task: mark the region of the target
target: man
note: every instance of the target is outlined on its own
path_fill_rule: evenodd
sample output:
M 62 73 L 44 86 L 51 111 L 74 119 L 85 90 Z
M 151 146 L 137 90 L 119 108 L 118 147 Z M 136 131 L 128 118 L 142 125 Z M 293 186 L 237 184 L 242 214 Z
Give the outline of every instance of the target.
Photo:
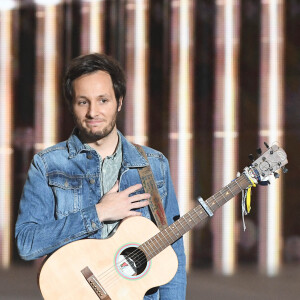
M 150 218 L 149 205 L 150 194 L 144 193 L 137 169 L 148 164 L 136 148 L 117 130 L 116 121 L 118 113 L 121 109 L 126 90 L 124 73 L 118 63 L 108 56 L 101 54 L 91 54 L 76 58 L 71 62 L 64 80 L 64 94 L 75 121 L 76 127 L 68 140 L 53 146 L 35 155 L 30 167 L 21 200 L 19 214 L 16 225 L 15 236 L 20 256 L 26 260 L 32 260 L 51 253 L 68 243 L 84 238 L 103 239 L 114 233 L 120 221 L 126 217 L 140 215 Z M 169 226 L 179 214 L 178 206 L 170 176 L 168 161 L 160 152 L 143 146 L 151 166 L 164 207 Z M 160 287 L 158 291 L 146 296 L 145 299 L 185 299 L 186 282 L 185 259 L 182 238 L 172 245 L 178 257 L 179 265 L 176 275 L 168 284 Z

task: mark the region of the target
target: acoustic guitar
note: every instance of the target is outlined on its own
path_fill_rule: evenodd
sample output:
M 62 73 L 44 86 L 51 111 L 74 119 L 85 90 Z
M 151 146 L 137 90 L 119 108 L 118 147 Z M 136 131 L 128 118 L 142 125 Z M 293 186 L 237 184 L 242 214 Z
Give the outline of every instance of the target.
M 236 178 L 206 201 L 201 200 L 197 206 L 162 231 L 158 229 L 154 223 L 143 217 L 132 217 L 124 219 L 113 236 L 105 240 L 86 239 L 73 242 L 57 250 L 44 263 L 39 274 L 39 286 L 44 299 L 48 300 L 69 299 L 84 299 L 121 300 L 125 299 L 138 300 L 142 299 L 147 291 L 154 287 L 166 284 L 173 278 L 176 273 L 178 265 L 177 257 L 171 245 L 200 222 L 212 215 L 220 207 L 236 195 L 254 185 L 267 180 L 270 175 L 278 176 L 277 170 L 282 168 L 286 172 L 287 156 L 284 150 L 275 144 L 250 165 L 244 169 L 241 175 Z

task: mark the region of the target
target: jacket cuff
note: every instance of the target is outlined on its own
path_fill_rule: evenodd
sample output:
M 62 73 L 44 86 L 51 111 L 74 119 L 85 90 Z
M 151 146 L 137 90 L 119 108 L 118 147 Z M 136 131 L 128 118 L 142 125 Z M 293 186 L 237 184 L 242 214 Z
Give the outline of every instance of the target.
M 87 233 L 92 233 L 96 231 L 97 231 L 103 227 L 103 225 L 100 221 L 98 217 L 97 211 L 95 206 L 91 206 L 81 210 L 81 216 L 84 224 L 87 231 Z

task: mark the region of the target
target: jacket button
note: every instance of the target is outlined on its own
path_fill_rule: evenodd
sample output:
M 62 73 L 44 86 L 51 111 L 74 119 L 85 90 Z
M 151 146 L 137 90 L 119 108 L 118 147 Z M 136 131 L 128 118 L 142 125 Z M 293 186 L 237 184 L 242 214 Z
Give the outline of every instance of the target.
M 92 228 L 94 229 L 98 226 L 95 224 L 96 223 L 92 221 Z
M 90 159 L 92 159 L 93 155 L 92 157 L 92 154 L 88 153 L 90 154 L 87 154 L 87 158 Z
M 89 180 L 90 184 L 94 184 L 95 182 L 95 180 L 93 178 Z

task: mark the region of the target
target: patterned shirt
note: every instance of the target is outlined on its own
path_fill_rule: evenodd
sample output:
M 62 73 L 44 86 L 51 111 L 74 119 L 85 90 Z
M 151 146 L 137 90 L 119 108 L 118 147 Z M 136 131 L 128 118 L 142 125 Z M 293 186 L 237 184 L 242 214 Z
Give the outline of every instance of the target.
M 115 184 L 118 179 L 119 173 L 121 167 L 122 159 L 122 154 L 121 139 L 118 133 L 119 141 L 116 150 L 112 155 L 108 156 L 103 160 L 97 151 L 99 157 L 100 165 L 100 171 L 101 197 L 111 190 L 111 189 Z M 102 238 L 107 238 L 117 227 L 120 221 L 106 221 L 108 222 L 103 222 L 102 233 Z M 86 148 L 92 150 L 93 148 L 86 144 L 85 145 Z

